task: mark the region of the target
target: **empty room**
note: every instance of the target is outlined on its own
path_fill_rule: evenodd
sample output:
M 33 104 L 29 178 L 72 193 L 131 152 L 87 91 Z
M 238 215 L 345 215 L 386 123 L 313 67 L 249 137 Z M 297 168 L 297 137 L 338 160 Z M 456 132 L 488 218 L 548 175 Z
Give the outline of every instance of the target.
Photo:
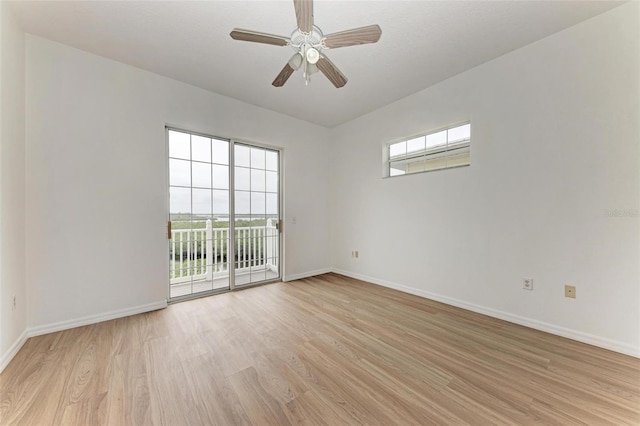
M 640 1 L 428 1 L 416 0 L 0 1 L 0 425 L 531 425 L 640 425 Z

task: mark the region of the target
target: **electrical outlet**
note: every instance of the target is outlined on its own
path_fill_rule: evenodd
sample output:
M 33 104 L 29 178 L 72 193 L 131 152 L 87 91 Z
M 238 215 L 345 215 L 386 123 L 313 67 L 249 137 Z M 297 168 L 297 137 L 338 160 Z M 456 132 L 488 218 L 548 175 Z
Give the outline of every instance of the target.
M 15 310 L 16 308 L 16 296 L 14 296 L 13 299 L 13 303 L 12 310 Z
M 574 286 L 569 285 L 565 285 L 565 297 L 570 298 L 576 298 L 576 287 Z
M 355 258 L 359 258 L 359 251 L 355 250 L 356 251 L 352 251 L 352 257 Z
M 533 290 L 533 279 L 531 278 L 524 278 L 522 288 L 526 290 Z

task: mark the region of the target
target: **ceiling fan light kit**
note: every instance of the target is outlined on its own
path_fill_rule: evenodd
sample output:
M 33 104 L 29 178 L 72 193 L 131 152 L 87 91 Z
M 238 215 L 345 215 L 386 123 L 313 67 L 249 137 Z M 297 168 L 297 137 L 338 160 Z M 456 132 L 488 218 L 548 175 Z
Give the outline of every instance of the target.
M 247 30 L 235 29 L 229 35 L 236 40 L 254 42 L 279 46 L 289 46 L 296 52 L 280 72 L 273 82 L 272 86 L 279 87 L 283 86 L 294 71 L 302 68 L 305 84 L 309 83 L 311 74 L 319 71 L 323 73 L 337 89 L 346 85 L 347 79 L 333 63 L 324 54 L 325 50 L 362 44 L 374 43 L 378 41 L 381 35 L 381 30 L 378 24 L 344 31 L 324 36 L 321 30 L 313 24 L 313 0 L 294 0 L 294 5 L 298 27 L 294 30 L 289 38 Z

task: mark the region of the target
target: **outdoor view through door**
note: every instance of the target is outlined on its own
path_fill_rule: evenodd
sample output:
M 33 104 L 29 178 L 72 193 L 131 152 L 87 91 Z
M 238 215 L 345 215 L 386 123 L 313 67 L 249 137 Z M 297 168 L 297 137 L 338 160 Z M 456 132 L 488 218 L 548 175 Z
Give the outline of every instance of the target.
M 278 279 L 280 275 L 279 192 L 279 151 L 237 142 L 172 129 L 168 129 L 169 159 L 169 223 L 170 299 L 177 299 L 232 289 L 236 287 Z

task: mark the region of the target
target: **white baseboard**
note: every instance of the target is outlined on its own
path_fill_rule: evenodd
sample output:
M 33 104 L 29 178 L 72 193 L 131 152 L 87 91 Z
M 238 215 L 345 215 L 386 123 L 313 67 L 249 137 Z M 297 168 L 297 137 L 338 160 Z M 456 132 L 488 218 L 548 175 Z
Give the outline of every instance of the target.
M 25 329 L 21 335 L 16 340 L 7 351 L 7 352 L 3 354 L 0 358 L 0 374 L 22 347 L 28 338 L 28 331 Z
M 28 328 L 28 336 L 32 337 L 73 328 L 124 317 L 165 308 L 167 307 L 167 300 L 152 303 L 103 313 L 65 321 Z
M 0 357 L 0 371 L 1 373 L 18 352 L 28 338 L 41 335 L 87 325 L 124 317 L 165 308 L 167 307 L 167 300 L 152 303 L 108 312 L 60 322 L 27 328 L 5 354 Z
M 323 274 L 332 272 L 332 268 L 324 268 L 320 269 L 296 274 L 292 274 L 284 276 L 282 280 L 284 282 L 292 281 L 309 277 Z
M 379 279 L 372 277 L 334 268 L 333 267 L 332 272 L 374 284 L 398 290 L 407 293 L 415 295 L 439 302 L 510 322 L 571 339 L 577 341 L 628 355 L 635 357 L 640 358 L 640 348 L 621 342 L 594 335 L 529 318 L 466 302 L 461 300 L 448 297 L 422 290 Z

